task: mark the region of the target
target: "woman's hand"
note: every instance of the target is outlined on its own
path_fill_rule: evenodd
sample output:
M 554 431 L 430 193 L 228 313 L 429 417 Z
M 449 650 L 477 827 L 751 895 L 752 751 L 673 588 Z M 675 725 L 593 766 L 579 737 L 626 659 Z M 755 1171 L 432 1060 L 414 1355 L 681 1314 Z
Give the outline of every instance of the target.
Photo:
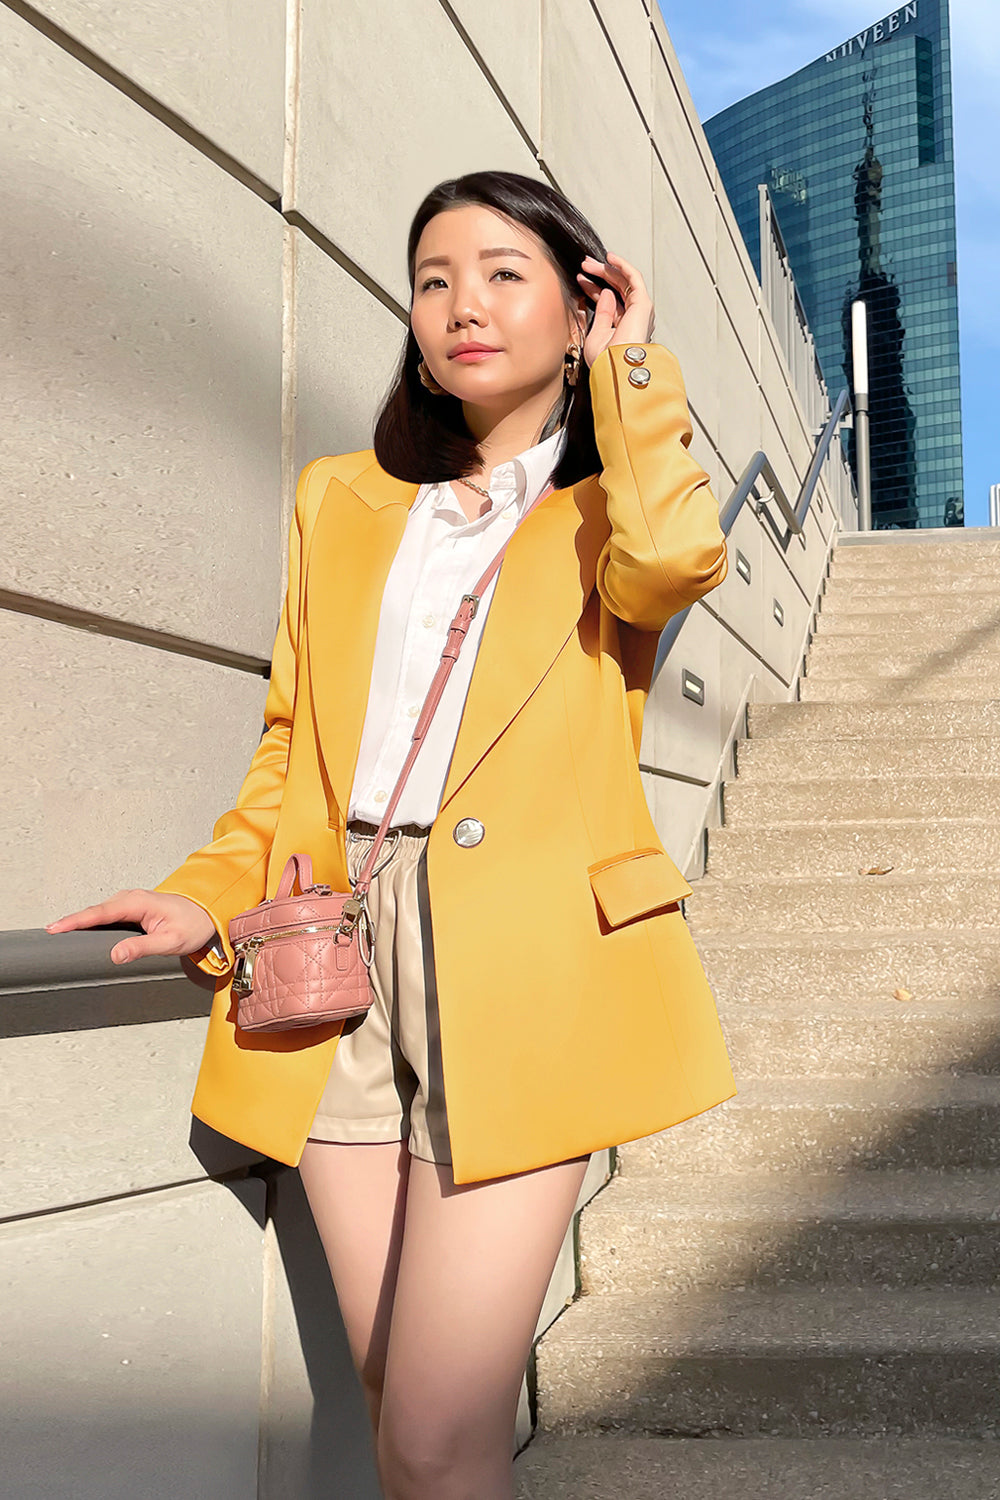
M 595 300 L 593 323 L 583 343 L 583 357 L 588 367 L 592 366 L 596 358 L 612 343 L 628 343 L 643 344 L 651 340 L 655 319 L 653 304 L 640 272 L 619 256 L 609 251 L 607 261 L 603 262 L 587 255 L 581 263 L 616 288 L 624 304 L 624 311 L 619 314 L 616 294 L 609 287 L 599 288 L 589 276 L 581 272 L 576 276 L 584 291 Z
M 120 891 L 104 902 L 82 909 L 47 924 L 44 930 L 54 933 L 101 925 L 114 925 L 125 922 L 139 923 L 147 936 L 134 935 L 116 944 L 110 951 L 112 962 L 123 963 L 145 956 L 168 954 L 182 955 L 197 951 L 210 943 L 216 935 L 216 929 L 207 912 L 195 902 L 177 894 L 140 889 Z

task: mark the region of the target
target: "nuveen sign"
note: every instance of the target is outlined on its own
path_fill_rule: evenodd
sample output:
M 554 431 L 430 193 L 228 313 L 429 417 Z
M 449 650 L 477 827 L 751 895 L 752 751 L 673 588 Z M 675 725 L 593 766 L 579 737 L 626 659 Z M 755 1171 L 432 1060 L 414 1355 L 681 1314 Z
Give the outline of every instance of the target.
M 906 4 L 865 30 L 853 36 L 838 47 L 825 54 L 825 61 L 831 62 L 839 58 L 851 55 L 855 52 L 864 53 L 867 47 L 887 40 L 908 23 L 917 20 L 918 0 L 909 0 Z

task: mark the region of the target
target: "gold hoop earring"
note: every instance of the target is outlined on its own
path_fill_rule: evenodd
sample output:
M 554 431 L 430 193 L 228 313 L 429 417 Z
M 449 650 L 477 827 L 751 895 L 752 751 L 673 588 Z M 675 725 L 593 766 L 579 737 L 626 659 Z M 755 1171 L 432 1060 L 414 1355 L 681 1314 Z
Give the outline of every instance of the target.
M 564 379 L 569 386 L 575 387 L 579 378 L 582 350 L 576 343 L 572 344 L 564 357 Z
M 445 394 L 444 388 L 438 384 L 427 368 L 425 362 L 422 357 L 417 366 L 418 375 L 421 382 L 429 392 L 435 395 Z

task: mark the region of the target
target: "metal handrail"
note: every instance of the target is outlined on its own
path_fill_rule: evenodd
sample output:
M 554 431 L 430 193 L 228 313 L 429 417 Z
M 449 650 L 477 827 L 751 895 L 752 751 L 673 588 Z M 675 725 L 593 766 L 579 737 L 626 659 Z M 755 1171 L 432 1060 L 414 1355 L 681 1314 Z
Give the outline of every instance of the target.
M 810 465 L 794 505 L 789 499 L 766 454 L 759 450 L 751 457 L 726 504 L 720 510 L 719 525 L 727 540 L 737 518 L 759 480 L 763 480 L 769 491 L 767 499 L 773 498 L 790 532 L 801 536 L 823 464 L 836 431 L 851 403 L 847 387 L 841 390 L 818 440 Z M 652 677 L 654 681 L 676 639 L 693 604 L 689 605 L 670 618 L 660 636 Z

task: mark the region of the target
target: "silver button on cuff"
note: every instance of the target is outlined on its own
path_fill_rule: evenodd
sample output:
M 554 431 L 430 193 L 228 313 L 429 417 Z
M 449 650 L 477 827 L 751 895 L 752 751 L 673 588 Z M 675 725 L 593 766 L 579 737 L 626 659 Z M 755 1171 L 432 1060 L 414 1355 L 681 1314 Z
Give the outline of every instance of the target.
M 651 372 L 645 368 L 636 368 L 629 371 L 629 382 L 636 387 L 645 387 L 650 382 L 651 376 Z
M 627 363 L 631 365 L 640 365 L 645 361 L 647 352 L 642 346 L 627 346 L 624 352 L 624 358 Z
M 485 832 L 484 825 L 479 820 L 472 818 L 465 818 L 458 822 L 453 831 L 453 837 L 456 843 L 463 847 L 473 847 L 483 840 Z

